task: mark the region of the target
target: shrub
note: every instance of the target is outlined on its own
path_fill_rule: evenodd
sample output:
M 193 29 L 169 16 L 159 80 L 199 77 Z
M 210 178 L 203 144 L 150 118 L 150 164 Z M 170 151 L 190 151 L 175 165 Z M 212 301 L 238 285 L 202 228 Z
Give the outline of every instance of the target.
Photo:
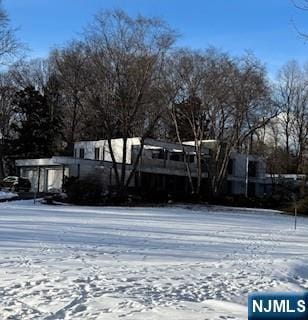
M 72 203 L 79 204 L 97 204 L 101 203 L 102 199 L 102 192 L 103 190 L 101 182 L 97 178 L 92 176 L 87 177 L 82 179 L 74 178 L 75 177 L 68 178 L 64 186 L 65 191 L 67 194 L 67 201 Z
M 308 215 L 308 196 L 305 197 L 300 200 L 299 199 L 298 206 L 298 213 Z

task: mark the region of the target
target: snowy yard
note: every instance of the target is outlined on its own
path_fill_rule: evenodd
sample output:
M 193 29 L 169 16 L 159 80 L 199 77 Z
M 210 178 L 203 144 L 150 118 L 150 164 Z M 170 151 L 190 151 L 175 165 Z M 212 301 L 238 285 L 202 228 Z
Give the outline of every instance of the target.
M 0 200 L 6 200 L 18 197 L 18 194 L 6 191 L 2 191 L 0 188 Z
M 197 319 L 247 319 L 246 302 L 247 294 L 253 291 L 301 290 L 308 289 L 308 219 L 299 218 L 297 231 L 293 231 L 293 218 L 269 212 L 237 211 L 222 209 L 208 209 L 202 208 L 191 210 L 177 207 L 171 208 L 110 208 L 33 205 L 29 202 L 0 203 L 0 319 L 134 319 L 184 320 Z

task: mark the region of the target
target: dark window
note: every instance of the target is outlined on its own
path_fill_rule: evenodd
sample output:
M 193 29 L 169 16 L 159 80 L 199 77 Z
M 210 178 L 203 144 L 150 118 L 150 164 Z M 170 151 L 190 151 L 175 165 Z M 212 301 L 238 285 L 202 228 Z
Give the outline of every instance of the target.
M 191 163 L 195 162 L 194 161 L 195 156 L 193 155 L 188 155 L 186 156 L 187 162 Z
M 251 177 L 256 177 L 257 175 L 257 162 L 255 161 L 249 161 L 248 168 L 248 176 Z
M 174 152 L 175 153 L 171 153 L 170 156 L 170 160 L 173 161 L 184 161 L 184 155 L 182 153 L 178 153 Z
M 248 196 L 251 197 L 255 197 L 256 195 L 256 184 L 254 183 L 249 183 L 248 186 Z
M 231 195 L 233 194 L 233 182 L 231 181 L 227 181 L 227 192 L 230 196 Z
M 80 148 L 79 153 L 79 157 L 80 159 L 84 159 L 84 148 Z
M 152 159 L 163 159 L 161 160 L 165 159 L 165 151 L 161 149 L 162 150 L 153 150 L 152 153 Z
M 201 171 L 204 172 L 208 172 L 208 165 L 205 159 L 201 159 Z
M 234 160 L 232 159 L 230 159 L 228 163 L 227 172 L 229 175 L 232 175 L 234 170 Z
M 77 149 L 74 149 L 74 158 L 77 158 Z
M 95 159 L 95 160 L 99 160 L 100 158 L 100 148 L 95 148 L 94 151 L 95 155 L 94 153 Z

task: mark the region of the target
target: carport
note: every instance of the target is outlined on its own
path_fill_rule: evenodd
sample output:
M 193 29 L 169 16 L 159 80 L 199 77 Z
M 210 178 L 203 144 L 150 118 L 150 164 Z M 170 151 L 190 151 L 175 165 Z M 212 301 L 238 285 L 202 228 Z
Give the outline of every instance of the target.
M 69 177 L 69 168 L 67 164 L 57 162 L 55 158 L 50 158 L 46 159 L 34 159 L 16 160 L 16 166 L 19 176 L 29 179 L 31 183 L 31 191 L 42 192 L 46 192 L 54 190 L 62 190 L 64 180 L 65 176 Z

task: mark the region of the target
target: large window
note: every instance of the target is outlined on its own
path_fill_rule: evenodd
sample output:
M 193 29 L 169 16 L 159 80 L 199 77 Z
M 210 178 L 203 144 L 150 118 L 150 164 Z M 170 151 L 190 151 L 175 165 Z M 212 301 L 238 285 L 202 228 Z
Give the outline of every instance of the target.
M 233 182 L 231 181 L 227 181 L 227 189 L 228 195 L 232 195 L 233 193 Z
M 251 177 L 256 177 L 257 175 L 257 162 L 255 161 L 249 161 L 248 168 L 248 176 Z
M 186 155 L 186 161 L 189 163 L 193 163 L 195 158 L 195 156 L 193 155 Z
M 233 175 L 234 171 L 234 161 L 235 163 L 234 159 L 229 159 L 228 165 L 227 167 L 227 171 L 228 175 Z
M 251 197 L 255 197 L 256 195 L 256 183 L 249 183 L 248 186 L 248 196 Z
M 201 171 L 204 172 L 208 172 L 209 166 L 206 160 L 205 159 L 201 159 Z
M 182 153 L 176 152 L 174 152 L 170 154 L 170 160 L 173 161 L 182 161 L 183 163 L 184 159 L 184 155 Z
M 95 148 L 94 151 L 94 156 L 95 160 L 99 160 L 100 158 L 100 148 Z
M 153 150 L 152 153 L 152 159 L 160 159 L 164 160 L 165 158 L 165 151 L 162 149 L 158 150 Z
M 84 148 L 80 148 L 79 153 L 79 157 L 80 159 L 84 159 Z

